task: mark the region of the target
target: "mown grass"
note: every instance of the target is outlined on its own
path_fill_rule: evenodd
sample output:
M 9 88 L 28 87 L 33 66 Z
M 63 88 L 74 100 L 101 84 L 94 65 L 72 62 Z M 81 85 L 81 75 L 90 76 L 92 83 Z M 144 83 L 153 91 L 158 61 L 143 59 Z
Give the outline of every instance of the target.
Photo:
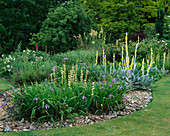
M 153 94 L 153 99 L 152 103 L 150 103 L 148 107 L 143 109 L 142 110 L 132 114 L 120 118 L 112 119 L 112 120 L 99 123 L 91 125 L 74 127 L 72 128 L 65 128 L 57 129 L 45 130 L 41 130 L 25 132 L 16 132 L 6 133 L 0 134 L 0 135 L 7 136 L 41 136 L 45 135 L 52 136 L 75 136 L 79 135 L 84 136 L 101 136 L 99 135 L 106 136 L 114 136 L 112 135 L 121 136 L 152 136 L 150 135 L 159 136 L 165 136 L 170 135 L 170 104 L 169 106 L 170 98 L 170 73 L 169 75 L 163 78 L 152 86 Z

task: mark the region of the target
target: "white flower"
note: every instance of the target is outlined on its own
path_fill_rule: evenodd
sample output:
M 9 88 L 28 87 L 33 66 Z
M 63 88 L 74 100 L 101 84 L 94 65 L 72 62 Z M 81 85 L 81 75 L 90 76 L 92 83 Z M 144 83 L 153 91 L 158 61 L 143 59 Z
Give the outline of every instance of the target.
M 11 65 L 7 65 L 7 68 L 11 67 L 9 66 Z
M 5 54 L 2 54 L 2 56 L 3 58 Z
M 9 59 L 7 58 L 6 57 L 6 61 L 9 62 Z
M 25 50 L 22 51 L 25 52 Z
M 15 58 L 12 59 L 15 60 Z

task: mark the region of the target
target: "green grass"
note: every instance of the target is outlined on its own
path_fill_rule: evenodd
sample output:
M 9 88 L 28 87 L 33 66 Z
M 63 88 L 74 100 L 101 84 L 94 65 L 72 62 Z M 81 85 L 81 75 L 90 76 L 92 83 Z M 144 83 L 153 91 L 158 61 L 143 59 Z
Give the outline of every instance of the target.
M 112 119 L 112 120 L 99 123 L 91 125 L 74 127 L 72 128 L 65 128 L 57 129 L 45 130 L 41 130 L 25 132 L 18 132 L 4 133 L 0 135 L 7 136 L 40 136 L 44 135 L 53 136 L 73 136 L 77 135 L 86 136 L 97 136 L 95 135 L 101 136 L 99 135 L 106 136 L 114 136 L 112 135 L 121 136 L 152 136 L 150 135 L 159 136 L 165 136 L 170 135 L 170 104 L 169 106 L 170 100 L 170 75 L 169 75 L 156 82 L 152 87 L 154 100 L 153 101 L 147 108 L 142 109 L 142 110 L 132 114 L 120 118 Z
M 0 79 L 0 91 L 4 90 L 9 89 L 10 85 L 11 86 L 9 82 L 3 79 Z

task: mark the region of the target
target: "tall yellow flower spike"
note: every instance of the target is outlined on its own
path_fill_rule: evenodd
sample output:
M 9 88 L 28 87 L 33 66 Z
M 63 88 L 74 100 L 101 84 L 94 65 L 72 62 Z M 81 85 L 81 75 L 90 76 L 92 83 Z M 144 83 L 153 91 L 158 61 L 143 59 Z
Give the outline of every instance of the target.
M 143 57 L 142 66 L 142 75 L 144 75 L 144 59 Z
M 96 66 L 98 62 L 98 50 L 96 53 Z
M 139 43 L 139 35 L 138 37 L 138 45 Z
M 164 55 L 163 64 L 165 67 L 165 62 L 166 52 L 164 52 Z
M 123 64 L 124 58 L 124 49 L 122 45 L 122 67 L 124 68 Z
M 115 54 L 113 54 L 113 72 L 115 68 Z
M 104 48 L 103 50 L 103 67 L 104 65 L 104 54 L 105 56 Z

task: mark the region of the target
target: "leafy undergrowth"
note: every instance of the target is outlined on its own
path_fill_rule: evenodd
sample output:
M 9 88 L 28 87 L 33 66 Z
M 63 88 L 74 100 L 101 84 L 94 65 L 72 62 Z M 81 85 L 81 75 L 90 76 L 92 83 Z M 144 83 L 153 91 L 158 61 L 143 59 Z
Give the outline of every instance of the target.
M 0 135 L 7 136 L 13 136 L 18 135 L 23 136 L 27 136 L 56 135 L 67 136 L 79 135 L 83 136 L 83 135 L 87 136 L 98 135 L 112 135 L 121 136 L 125 135 L 138 136 L 142 135 L 140 136 L 146 135 L 144 136 L 159 135 L 166 135 L 170 134 L 170 130 L 167 128 L 170 128 L 170 104 L 169 106 L 170 98 L 169 100 L 170 94 L 170 74 L 168 75 L 157 82 L 152 86 L 153 93 L 153 97 L 154 97 L 153 101 L 148 107 L 143 109 L 140 111 L 133 114 L 103 122 L 91 125 L 74 127 L 72 128 L 68 127 L 68 128 L 55 129 L 47 130 L 42 130 L 23 132 L 16 132 L 6 133 L 0 134 Z
M 7 81 L 3 79 L 0 79 L 0 92 L 3 90 L 9 89 L 10 85 L 11 84 Z

